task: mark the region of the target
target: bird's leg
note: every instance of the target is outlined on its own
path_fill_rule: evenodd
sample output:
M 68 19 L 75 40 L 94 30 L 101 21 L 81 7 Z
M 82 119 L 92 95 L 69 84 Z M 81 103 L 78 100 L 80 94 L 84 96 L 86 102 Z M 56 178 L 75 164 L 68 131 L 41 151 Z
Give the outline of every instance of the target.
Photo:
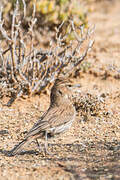
M 49 153 L 48 152 L 47 148 L 48 148 L 47 135 L 47 131 L 45 131 L 45 154 Z
M 36 139 L 36 143 L 38 147 L 40 153 L 41 152 L 43 151 L 43 150 L 39 142 L 38 143 L 38 139 Z
M 45 154 L 53 155 L 48 151 L 48 140 L 47 142 L 48 139 L 47 134 L 48 134 L 46 130 L 45 133 Z

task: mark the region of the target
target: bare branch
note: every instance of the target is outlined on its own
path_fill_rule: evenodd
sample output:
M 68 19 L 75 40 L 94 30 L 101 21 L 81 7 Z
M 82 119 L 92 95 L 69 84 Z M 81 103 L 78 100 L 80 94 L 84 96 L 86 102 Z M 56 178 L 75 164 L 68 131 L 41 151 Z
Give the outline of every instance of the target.
M 94 42 L 91 38 L 92 32 L 93 34 L 94 28 L 88 28 L 86 31 L 83 26 L 76 27 L 71 19 L 69 22 L 63 22 L 56 30 L 56 41 L 54 42 L 50 41 L 50 47 L 48 50 L 38 49 L 34 48 L 34 39 L 35 37 L 34 32 L 34 28 L 37 21 L 35 17 L 35 6 L 34 4 L 33 14 L 29 23 L 29 28 L 28 32 L 24 32 L 21 26 L 22 23 L 20 19 L 19 6 L 18 0 L 17 0 L 12 19 L 11 36 L 10 38 L 7 32 L 4 28 L 4 20 L 2 20 L 2 10 L 0 13 L 0 31 L 3 37 L 7 42 L 8 46 L 5 51 L 0 46 L 0 57 L 2 62 L 0 66 L 2 72 L 3 70 L 5 75 L 3 78 L 4 84 L 1 80 L 3 88 L 7 88 L 3 84 L 8 85 L 8 92 L 11 92 L 11 97 L 7 105 L 9 106 L 19 97 L 26 95 L 31 95 L 37 93 L 39 93 L 47 87 L 47 85 L 54 82 L 58 76 L 68 77 L 71 73 L 76 71 L 76 69 L 85 58 L 92 47 Z M 74 40 L 69 41 L 66 43 L 67 39 L 71 33 L 74 34 Z M 26 7 L 25 0 L 22 0 L 24 7 L 24 18 L 26 15 Z M 30 38 L 29 39 L 30 47 L 28 50 L 28 45 L 26 39 Z M 67 33 L 65 33 L 64 25 L 68 26 L 67 27 Z

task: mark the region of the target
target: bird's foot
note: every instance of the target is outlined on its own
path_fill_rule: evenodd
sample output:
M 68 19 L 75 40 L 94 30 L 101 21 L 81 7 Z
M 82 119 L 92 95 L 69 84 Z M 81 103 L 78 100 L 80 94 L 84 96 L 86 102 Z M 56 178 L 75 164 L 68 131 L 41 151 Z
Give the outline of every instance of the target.
M 54 154 L 52 153 L 48 150 L 49 149 L 45 147 L 44 149 L 45 155 L 49 155 L 52 156 Z

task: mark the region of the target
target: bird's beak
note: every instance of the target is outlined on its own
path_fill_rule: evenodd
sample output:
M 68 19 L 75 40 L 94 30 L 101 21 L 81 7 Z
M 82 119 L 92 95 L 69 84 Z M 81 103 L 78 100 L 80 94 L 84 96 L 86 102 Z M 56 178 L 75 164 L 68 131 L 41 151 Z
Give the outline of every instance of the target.
M 73 87 L 76 88 L 80 88 L 82 86 L 79 84 L 74 84 Z
M 80 93 L 81 92 L 80 87 L 81 89 L 81 85 L 79 84 L 73 84 L 70 89 L 71 89 L 71 91 Z

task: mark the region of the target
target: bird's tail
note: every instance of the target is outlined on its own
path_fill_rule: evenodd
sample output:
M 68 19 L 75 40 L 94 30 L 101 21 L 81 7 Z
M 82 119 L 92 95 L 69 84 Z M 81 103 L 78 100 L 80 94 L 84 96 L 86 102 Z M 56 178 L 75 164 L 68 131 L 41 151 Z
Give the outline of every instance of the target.
M 11 156 L 15 156 L 15 155 L 20 153 L 22 149 L 21 148 L 28 143 L 28 138 L 25 139 L 18 144 L 10 151 L 9 151 L 8 155 Z

